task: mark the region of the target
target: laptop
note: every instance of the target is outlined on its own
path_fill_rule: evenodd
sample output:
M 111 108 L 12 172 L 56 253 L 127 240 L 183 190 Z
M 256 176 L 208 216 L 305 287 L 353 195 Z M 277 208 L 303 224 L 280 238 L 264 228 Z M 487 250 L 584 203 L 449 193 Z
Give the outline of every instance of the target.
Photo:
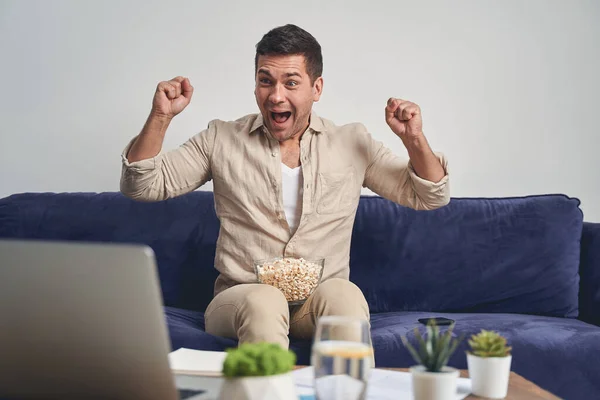
M 0 398 L 121 399 L 203 399 L 203 390 L 178 390 L 168 359 L 170 349 L 154 253 L 150 247 L 142 245 L 45 241 L 36 240 L 0 240 Z

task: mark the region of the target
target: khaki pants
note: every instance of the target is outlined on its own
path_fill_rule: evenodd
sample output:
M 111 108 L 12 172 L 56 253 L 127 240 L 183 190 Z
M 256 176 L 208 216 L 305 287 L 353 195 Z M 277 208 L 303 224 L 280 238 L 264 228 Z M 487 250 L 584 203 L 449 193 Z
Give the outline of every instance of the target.
M 318 318 L 327 315 L 336 315 L 356 317 L 369 321 L 369 309 L 363 294 L 356 285 L 345 279 L 333 278 L 321 283 L 303 305 L 290 308 L 282 292 L 271 286 L 263 284 L 242 284 L 231 287 L 218 294 L 208 306 L 205 315 L 206 332 L 218 336 L 236 338 L 242 343 L 266 341 L 279 344 L 286 349 L 290 346 L 288 335 L 301 339 L 312 339 Z

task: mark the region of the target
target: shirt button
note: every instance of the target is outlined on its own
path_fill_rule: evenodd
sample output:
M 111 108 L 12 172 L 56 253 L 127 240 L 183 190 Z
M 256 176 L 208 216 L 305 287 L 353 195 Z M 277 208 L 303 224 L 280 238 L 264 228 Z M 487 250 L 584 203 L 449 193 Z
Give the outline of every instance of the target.
M 275 152 L 274 151 L 271 155 L 273 156 L 271 157 L 276 157 L 277 153 Z

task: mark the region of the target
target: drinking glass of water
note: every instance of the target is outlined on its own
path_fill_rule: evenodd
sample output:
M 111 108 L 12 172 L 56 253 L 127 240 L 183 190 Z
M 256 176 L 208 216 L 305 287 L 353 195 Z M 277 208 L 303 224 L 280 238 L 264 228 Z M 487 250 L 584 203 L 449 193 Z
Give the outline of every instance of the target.
M 374 361 L 369 325 L 368 321 L 350 317 L 334 316 L 325 316 L 318 320 L 311 357 L 311 363 L 314 369 L 316 398 L 320 400 L 365 400 L 367 391 L 367 384 Z

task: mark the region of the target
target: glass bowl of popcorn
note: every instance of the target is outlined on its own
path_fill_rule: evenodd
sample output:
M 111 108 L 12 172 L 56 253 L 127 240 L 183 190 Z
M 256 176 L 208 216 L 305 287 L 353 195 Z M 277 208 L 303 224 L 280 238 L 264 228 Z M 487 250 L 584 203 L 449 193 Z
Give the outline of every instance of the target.
M 303 258 L 281 257 L 254 261 L 255 272 L 259 283 L 271 285 L 279 289 L 285 296 L 289 305 L 298 305 L 303 304 L 319 284 L 321 280 L 325 262 L 325 258 L 319 258 L 308 260 Z

